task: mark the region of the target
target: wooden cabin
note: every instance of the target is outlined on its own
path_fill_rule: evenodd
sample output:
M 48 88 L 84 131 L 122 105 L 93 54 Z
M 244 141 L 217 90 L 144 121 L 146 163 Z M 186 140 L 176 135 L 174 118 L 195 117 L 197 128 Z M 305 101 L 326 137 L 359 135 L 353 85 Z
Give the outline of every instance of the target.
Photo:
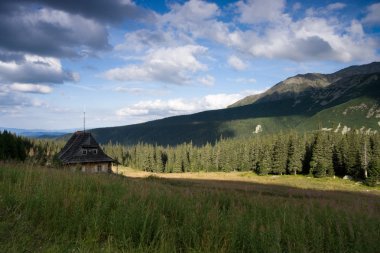
M 99 172 L 112 173 L 112 164 L 116 161 L 105 154 L 91 133 L 83 131 L 76 131 L 71 137 L 61 151 L 59 152 L 58 157 L 64 166 L 73 170 L 79 170 L 83 172 Z

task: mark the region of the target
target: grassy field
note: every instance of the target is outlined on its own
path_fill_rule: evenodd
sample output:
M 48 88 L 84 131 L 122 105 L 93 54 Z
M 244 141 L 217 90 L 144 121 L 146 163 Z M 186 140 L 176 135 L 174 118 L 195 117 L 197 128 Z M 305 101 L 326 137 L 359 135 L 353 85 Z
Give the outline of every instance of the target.
M 40 168 L 31 168 L 26 165 L 0 165 L 0 252 L 372 252 L 378 252 L 380 244 L 380 198 L 378 194 L 349 191 L 326 191 L 307 189 L 302 189 L 270 182 L 270 178 L 263 178 L 264 184 L 252 181 L 253 175 L 235 175 L 244 181 L 192 178 L 160 178 L 153 176 L 142 178 L 123 177 L 118 175 L 86 174 Z

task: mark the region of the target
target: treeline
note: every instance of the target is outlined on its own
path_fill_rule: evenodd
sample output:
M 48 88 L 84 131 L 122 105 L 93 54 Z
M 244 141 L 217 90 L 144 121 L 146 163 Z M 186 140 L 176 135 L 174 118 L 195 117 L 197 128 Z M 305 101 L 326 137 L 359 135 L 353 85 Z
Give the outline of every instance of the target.
M 0 161 L 11 161 L 9 160 L 24 161 L 28 156 L 28 152 L 32 145 L 31 141 L 25 138 L 21 137 L 11 133 L 12 132 L 5 131 L 1 132 L 0 130 Z
M 244 139 L 230 139 L 218 141 L 215 145 L 207 144 L 200 147 L 187 143 L 174 147 L 143 144 L 127 147 L 120 145 L 109 144 L 104 147 L 106 152 L 123 165 L 152 172 L 186 172 L 209 171 L 252 171 L 260 175 L 273 174 L 277 175 L 290 174 L 305 174 L 317 177 L 334 176 L 332 175 L 343 176 L 348 175 L 356 179 L 365 180 L 370 184 L 374 184 L 380 179 L 380 140 L 379 135 L 369 135 L 352 132 L 345 135 L 326 132 L 316 132 L 318 133 L 299 135 L 295 133 L 266 136 L 256 136 Z
M 32 145 L 30 149 L 29 150 L 28 156 L 29 160 L 31 163 L 40 165 L 45 166 L 57 166 L 61 164 L 58 160 L 57 156 L 60 151 L 64 146 L 66 142 L 66 141 L 61 140 L 45 139 L 31 139 Z
M 359 180 L 365 180 L 368 184 L 373 185 L 380 181 L 380 138 L 379 134 L 369 135 L 360 133 L 350 132 L 344 135 L 322 131 L 300 135 L 296 133 L 256 136 L 243 139 L 221 139 L 213 145 L 209 144 L 198 146 L 188 143 L 175 146 L 161 146 L 141 143 L 133 146 L 125 146 L 110 143 L 102 147 L 106 153 L 123 165 L 147 171 L 172 173 L 176 172 L 221 171 L 225 172 L 236 171 L 251 171 L 260 175 L 275 174 L 273 175 L 294 174 L 312 175 L 316 177 L 322 177 L 335 175 L 340 176 L 348 175 Z M 9 160 L 28 161 L 34 164 L 44 165 L 54 165 L 58 153 L 65 144 L 63 140 L 49 140 L 27 139 L 5 131 L 0 134 L 0 160 Z
M 64 145 L 65 143 L 64 141 L 56 140 L 34 139 L 29 139 L 4 130 L 6 131 L 0 132 L 0 161 L 27 161 L 31 163 L 45 166 L 53 164 L 58 153 Z

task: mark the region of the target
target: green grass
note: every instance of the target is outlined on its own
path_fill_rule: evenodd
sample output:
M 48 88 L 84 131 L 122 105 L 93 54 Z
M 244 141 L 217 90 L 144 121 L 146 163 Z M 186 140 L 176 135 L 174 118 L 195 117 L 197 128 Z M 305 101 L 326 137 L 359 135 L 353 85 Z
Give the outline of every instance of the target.
M 30 168 L 26 165 L 0 165 L 0 252 L 7 252 L 375 252 L 379 250 L 380 227 L 380 199 L 378 195 L 348 192 L 330 192 L 311 190 L 305 190 L 282 186 L 251 187 L 247 190 L 227 188 L 204 180 L 202 184 L 184 180 L 162 179 L 151 177 L 144 179 L 132 179 L 113 175 L 76 173 L 42 168 Z
M 348 180 L 343 179 L 339 177 L 330 177 L 316 178 L 311 176 L 303 175 L 280 175 L 282 176 L 274 175 L 263 175 L 265 176 L 258 175 L 252 172 L 241 172 L 239 176 L 243 178 L 246 178 L 253 182 L 265 184 L 272 184 L 281 185 L 300 188 L 305 189 L 309 189 L 329 191 L 339 191 L 362 192 L 366 192 L 379 195 L 380 198 L 380 185 L 373 186 L 369 186 L 364 183 L 360 181 Z

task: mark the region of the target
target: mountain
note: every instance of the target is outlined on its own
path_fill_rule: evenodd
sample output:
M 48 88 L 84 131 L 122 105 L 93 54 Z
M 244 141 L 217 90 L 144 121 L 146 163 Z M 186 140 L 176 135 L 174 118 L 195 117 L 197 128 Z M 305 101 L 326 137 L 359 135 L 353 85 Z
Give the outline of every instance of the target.
M 24 129 L 12 128 L 0 127 L 0 131 L 4 131 L 5 130 L 12 133 L 16 134 L 20 136 L 28 137 L 33 138 L 56 138 L 67 134 L 73 131 L 72 129 L 68 130 L 53 130 L 33 129 Z
M 97 140 L 103 143 L 109 142 L 127 144 L 135 144 L 139 142 L 154 143 L 165 145 L 173 145 L 190 141 L 196 144 L 204 144 L 208 142 L 214 142 L 221 137 L 233 138 L 251 136 L 257 134 L 267 134 L 291 130 L 300 132 L 321 129 L 328 131 L 344 132 L 350 129 L 361 129 L 361 131 L 380 131 L 380 63 L 375 62 L 369 64 L 349 67 L 331 74 L 308 73 L 291 77 L 275 85 L 264 93 L 247 97 L 225 109 L 207 111 L 189 115 L 171 117 L 139 124 L 118 127 L 102 128 L 91 130 Z
M 256 102 L 257 103 L 268 101 L 282 100 L 288 98 L 296 98 L 317 92 L 323 88 L 325 88 L 333 83 L 345 78 L 350 78 L 356 75 L 362 75 L 376 73 L 380 73 L 380 63 L 375 62 L 369 64 L 357 66 L 353 66 L 343 69 L 331 74 L 324 74 L 314 73 L 300 74 L 280 82 L 275 85 L 262 94 L 252 95 L 242 99 L 229 106 L 229 108 L 251 104 Z

